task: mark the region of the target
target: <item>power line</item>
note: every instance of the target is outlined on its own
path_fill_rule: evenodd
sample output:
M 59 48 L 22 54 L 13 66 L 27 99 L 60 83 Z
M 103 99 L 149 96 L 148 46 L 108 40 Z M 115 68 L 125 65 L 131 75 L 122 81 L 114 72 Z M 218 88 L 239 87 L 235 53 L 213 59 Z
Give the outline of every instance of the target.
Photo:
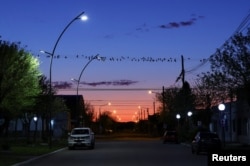
M 230 39 L 231 41 L 232 36 L 233 36 L 237 33 L 243 32 L 246 29 L 250 26 L 250 23 L 248 23 L 250 19 L 250 11 L 248 14 L 243 20 L 232 35 L 219 47 L 219 50 L 223 48 L 225 43 L 227 43 Z M 197 70 L 201 67 L 205 65 L 215 53 L 211 55 L 210 54 L 209 58 L 205 59 L 203 59 L 202 63 L 201 63 L 190 70 L 185 72 L 187 73 L 191 73 Z
M 246 25 L 247 23 L 250 19 L 250 11 L 249 13 L 243 20 L 234 33 L 234 34 L 244 31 L 247 27 L 248 29 L 249 24 L 250 24 L 249 22 L 248 25 Z
M 157 91 L 163 90 L 160 88 L 80 88 L 77 90 L 82 91 L 146 91 L 150 90 Z M 61 91 L 76 91 L 76 88 L 66 88 L 68 89 L 64 89 Z

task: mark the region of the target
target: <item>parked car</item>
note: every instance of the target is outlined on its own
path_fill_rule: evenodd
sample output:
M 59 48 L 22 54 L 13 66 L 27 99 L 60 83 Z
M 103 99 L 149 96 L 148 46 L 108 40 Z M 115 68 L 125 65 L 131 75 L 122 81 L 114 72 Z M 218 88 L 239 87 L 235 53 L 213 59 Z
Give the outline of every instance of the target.
M 86 127 L 81 127 L 83 128 L 77 128 L 71 129 L 73 130 L 69 133 L 68 140 L 68 148 L 70 149 L 74 149 L 76 147 L 86 147 L 90 149 L 94 149 L 95 145 L 95 138 L 94 133 L 90 128 Z
M 207 132 L 202 131 L 204 132 L 198 132 L 195 136 L 191 144 L 191 149 L 193 154 L 194 153 L 199 154 L 200 152 L 204 152 L 215 151 L 221 150 L 221 141 L 216 133 L 210 132 L 205 131 Z
M 163 139 L 163 143 L 170 142 L 178 143 L 178 136 L 176 131 L 173 131 L 167 130 L 164 132 Z

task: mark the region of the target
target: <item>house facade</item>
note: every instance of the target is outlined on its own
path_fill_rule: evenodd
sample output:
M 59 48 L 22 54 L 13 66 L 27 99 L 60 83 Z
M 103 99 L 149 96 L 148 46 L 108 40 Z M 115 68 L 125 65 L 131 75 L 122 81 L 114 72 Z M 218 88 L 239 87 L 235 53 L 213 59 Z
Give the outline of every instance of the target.
M 247 103 L 241 100 L 237 100 L 239 101 L 227 102 L 229 103 L 224 103 L 225 107 L 225 109 L 223 110 L 219 110 L 218 106 L 212 107 L 212 114 L 210 128 L 211 131 L 218 133 L 220 139 L 224 141 L 225 142 L 236 142 L 244 144 L 250 144 L 250 112 L 249 107 Z

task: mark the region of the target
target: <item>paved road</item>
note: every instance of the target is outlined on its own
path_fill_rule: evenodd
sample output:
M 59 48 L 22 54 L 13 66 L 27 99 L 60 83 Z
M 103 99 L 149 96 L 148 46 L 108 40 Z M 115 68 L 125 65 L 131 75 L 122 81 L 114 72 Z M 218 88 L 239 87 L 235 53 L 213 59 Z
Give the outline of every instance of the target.
M 43 165 L 50 166 L 50 165 L 57 166 L 94 166 L 153 166 L 157 165 L 178 166 L 187 165 L 198 166 L 207 165 L 207 155 L 193 155 L 189 147 L 179 144 L 163 144 L 158 140 L 151 140 L 149 141 L 104 141 L 96 142 L 96 148 L 93 150 L 80 149 L 74 150 L 70 150 L 66 149 L 48 156 L 40 158 L 31 162 L 21 165 L 24 166 L 45 166 Z

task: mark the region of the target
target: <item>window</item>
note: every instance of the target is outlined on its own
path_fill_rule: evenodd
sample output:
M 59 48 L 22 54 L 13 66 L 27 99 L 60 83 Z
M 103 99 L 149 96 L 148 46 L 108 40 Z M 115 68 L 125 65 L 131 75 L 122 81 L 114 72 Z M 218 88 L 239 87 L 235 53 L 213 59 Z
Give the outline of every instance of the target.
M 75 135 L 80 134 L 89 134 L 89 130 L 87 129 L 76 129 L 71 133 Z

